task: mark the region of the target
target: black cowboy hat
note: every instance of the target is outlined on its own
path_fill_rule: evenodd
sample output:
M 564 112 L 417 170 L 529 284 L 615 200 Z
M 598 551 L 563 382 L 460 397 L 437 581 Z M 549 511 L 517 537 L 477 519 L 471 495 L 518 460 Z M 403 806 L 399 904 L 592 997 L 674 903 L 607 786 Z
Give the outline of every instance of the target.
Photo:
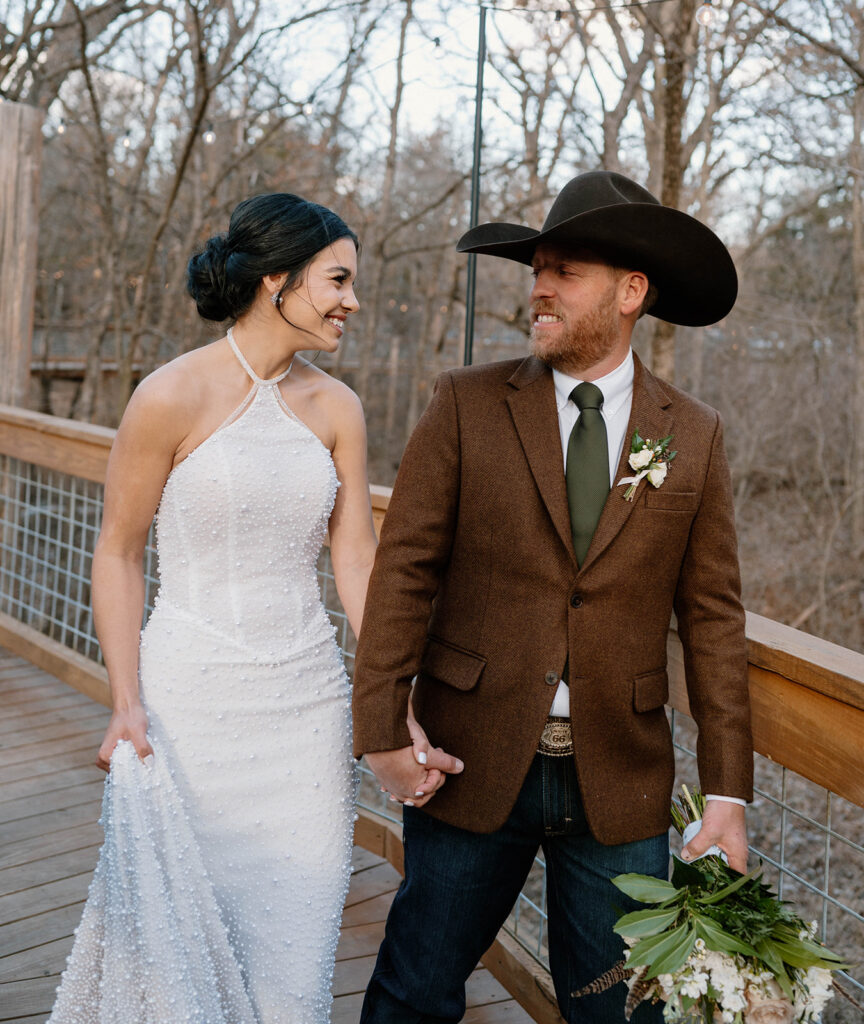
M 619 173 L 594 170 L 571 179 L 557 197 L 540 231 L 510 223 L 487 223 L 471 229 L 458 240 L 458 251 L 493 255 L 531 265 L 536 245 L 545 243 L 588 248 L 613 264 L 645 273 L 660 293 L 650 315 L 681 325 L 697 326 L 715 323 L 731 310 L 737 294 L 737 275 L 729 251 L 712 231 L 694 218 L 678 210 L 662 206 L 650 192 Z

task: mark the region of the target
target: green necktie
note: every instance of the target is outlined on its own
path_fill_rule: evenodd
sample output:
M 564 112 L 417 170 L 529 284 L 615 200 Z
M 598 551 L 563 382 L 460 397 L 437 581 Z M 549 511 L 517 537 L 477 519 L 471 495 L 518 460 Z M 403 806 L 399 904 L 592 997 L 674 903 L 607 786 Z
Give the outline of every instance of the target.
M 600 410 L 604 399 L 601 389 L 589 382 L 583 382 L 572 390 L 570 397 L 581 412 L 570 434 L 566 462 L 566 482 L 574 550 L 579 564 L 583 562 L 610 489 L 607 437 L 605 424 Z

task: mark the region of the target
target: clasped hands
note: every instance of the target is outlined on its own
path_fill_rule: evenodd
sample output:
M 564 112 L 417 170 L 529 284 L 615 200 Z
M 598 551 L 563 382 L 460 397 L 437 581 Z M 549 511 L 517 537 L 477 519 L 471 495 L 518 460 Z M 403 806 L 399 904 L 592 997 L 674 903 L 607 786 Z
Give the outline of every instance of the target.
M 425 732 L 414 717 L 413 710 L 409 702 L 407 725 L 413 743 L 409 746 L 392 750 L 372 752 L 365 755 L 367 763 L 381 785 L 382 792 L 388 793 L 391 800 L 410 806 L 423 807 L 445 783 L 447 774 L 459 774 L 464 768 L 462 761 L 439 748 L 431 747 Z

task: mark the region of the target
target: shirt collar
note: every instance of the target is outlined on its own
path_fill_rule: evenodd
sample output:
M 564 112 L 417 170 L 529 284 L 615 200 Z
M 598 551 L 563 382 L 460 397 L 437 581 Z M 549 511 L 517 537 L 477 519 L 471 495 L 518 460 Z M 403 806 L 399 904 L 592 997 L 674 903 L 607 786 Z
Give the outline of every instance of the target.
M 627 354 L 622 362 L 609 373 L 594 381 L 604 394 L 603 412 L 608 417 L 613 416 L 631 395 L 634 377 L 634 364 L 632 348 L 628 348 Z M 553 367 L 552 371 L 556 396 L 556 402 L 559 413 L 567 406 L 572 390 L 577 384 L 582 383 L 581 379 L 570 376 Z

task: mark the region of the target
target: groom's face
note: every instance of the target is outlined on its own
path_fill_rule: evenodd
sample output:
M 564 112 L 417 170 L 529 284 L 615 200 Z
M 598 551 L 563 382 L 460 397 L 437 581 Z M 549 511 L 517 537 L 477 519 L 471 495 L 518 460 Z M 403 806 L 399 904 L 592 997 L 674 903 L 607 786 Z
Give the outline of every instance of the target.
M 629 342 L 624 333 L 619 292 L 622 274 L 586 250 L 569 250 L 549 245 L 540 245 L 536 250 L 532 264 L 534 283 L 531 293 L 531 340 L 534 354 L 548 364 L 576 377 L 599 376 L 614 368 L 624 358 Z

